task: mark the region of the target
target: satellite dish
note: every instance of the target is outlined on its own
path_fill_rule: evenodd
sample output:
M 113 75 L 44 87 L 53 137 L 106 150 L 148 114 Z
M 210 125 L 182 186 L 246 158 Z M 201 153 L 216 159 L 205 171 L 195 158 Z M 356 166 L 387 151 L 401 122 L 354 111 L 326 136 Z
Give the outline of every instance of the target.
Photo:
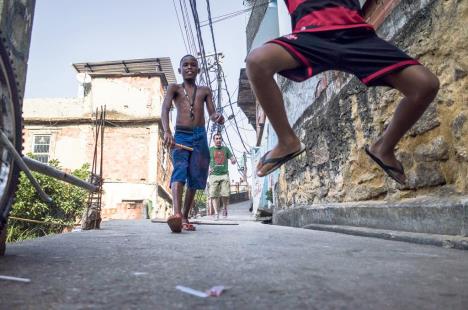
M 86 73 L 78 73 L 76 76 L 77 79 L 80 84 L 86 84 L 91 83 L 91 77 L 88 73 L 84 72 Z

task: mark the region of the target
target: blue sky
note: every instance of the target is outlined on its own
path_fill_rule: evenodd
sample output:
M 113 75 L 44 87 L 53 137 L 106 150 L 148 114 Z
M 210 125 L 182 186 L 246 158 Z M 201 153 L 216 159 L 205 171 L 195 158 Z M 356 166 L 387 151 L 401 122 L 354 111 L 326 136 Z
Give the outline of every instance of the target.
M 25 98 L 33 98 L 76 97 L 78 85 L 72 63 L 156 57 L 171 57 L 175 71 L 179 59 L 187 53 L 176 17 L 173 0 L 36 0 L 36 4 L 29 60 Z M 245 31 L 248 15 L 245 14 L 214 24 L 214 28 L 217 50 L 225 54 L 223 65 L 233 102 L 237 100 L 237 88 L 240 68 L 245 67 L 244 60 L 246 55 L 245 38 Z M 212 17 L 218 16 L 245 9 L 241 0 L 210 0 Z M 206 52 L 213 51 L 211 36 L 208 27 L 202 28 Z M 235 153 L 238 157 L 243 148 L 231 127 L 228 133 L 233 143 Z M 207 20 L 206 0 L 197 0 L 200 21 Z M 237 119 L 241 128 L 252 129 L 246 120 L 244 115 L 236 109 Z M 241 129 L 241 133 L 247 137 L 250 145 L 254 144 L 255 136 L 252 130 L 246 131 Z
M 137 0 L 133 1 L 123 0 L 37 0 L 33 28 L 26 92 L 26 98 L 45 97 L 74 97 L 77 92 L 77 84 L 71 63 L 154 57 L 171 57 L 175 65 L 178 59 L 187 53 L 177 21 L 172 0 Z M 228 77 L 228 82 L 235 90 L 240 68 L 244 66 L 243 61 L 246 53 L 245 44 L 245 27 L 247 15 L 246 14 L 214 24 L 217 49 L 225 54 L 225 71 Z M 242 0 L 211 0 L 212 17 L 243 9 Z M 213 50 L 208 27 L 203 27 L 203 34 L 206 48 L 208 52 Z M 207 19 L 205 0 L 198 0 L 198 11 L 202 21 Z

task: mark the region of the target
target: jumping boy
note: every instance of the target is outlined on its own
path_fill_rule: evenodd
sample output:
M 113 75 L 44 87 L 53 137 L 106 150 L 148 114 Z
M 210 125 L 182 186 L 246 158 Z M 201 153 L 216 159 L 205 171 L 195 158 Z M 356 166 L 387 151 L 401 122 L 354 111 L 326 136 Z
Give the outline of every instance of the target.
M 300 82 L 326 70 L 339 70 L 354 74 L 367 86 L 385 85 L 397 89 L 405 96 L 398 106 L 390 123 L 384 132 L 375 142 L 364 150 L 391 178 L 403 185 L 406 180 L 402 164 L 395 157 L 395 147 L 403 136 L 421 116 L 437 94 L 439 87 L 438 78 L 422 65 L 391 44 L 377 37 L 372 26 L 365 22 L 360 7 L 359 0 L 285 0 L 292 21 L 293 33 L 268 42 L 250 53 L 246 59 L 248 76 L 257 98 L 278 136 L 278 144 L 262 157 L 257 167 L 257 176 L 264 176 L 279 168 L 284 163 L 305 151 L 305 147 L 296 136 L 288 122 L 281 92 L 273 77 L 276 72 L 292 80 Z
M 197 59 L 191 55 L 186 55 L 181 59 L 178 71 L 183 76 L 183 84 L 170 84 L 163 102 L 161 116 L 164 133 L 164 146 L 173 148 L 172 157 L 174 170 L 170 182 L 173 199 L 173 215 L 168 218 L 167 222 L 172 232 L 181 232 L 181 230 L 195 230 L 188 220 L 190 209 L 197 189 L 205 190 L 208 174 L 210 156 L 205 128 L 204 109 L 205 104 L 211 120 L 220 124 L 224 124 L 224 117 L 215 111 L 212 99 L 212 93 L 208 87 L 195 85 L 196 76 L 200 72 Z M 174 138 L 169 127 L 169 112 L 173 101 L 177 111 L 175 131 Z M 177 144 L 193 148 L 193 152 L 176 147 Z M 182 197 L 185 184 L 187 185 L 182 215 Z

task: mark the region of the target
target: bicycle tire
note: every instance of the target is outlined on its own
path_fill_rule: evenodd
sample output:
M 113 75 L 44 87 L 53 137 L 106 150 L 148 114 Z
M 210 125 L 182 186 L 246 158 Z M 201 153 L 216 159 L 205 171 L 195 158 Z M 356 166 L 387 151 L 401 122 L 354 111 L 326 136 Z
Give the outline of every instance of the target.
M 7 41 L 2 37 L 0 32 L 1 41 L 0 39 L 0 108 L 1 112 L 0 123 L 0 128 L 8 137 L 20 155 L 22 151 L 22 107 L 15 74 L 12 62 L 5 44 Z M 6 228 L 9 214 L 14 201 L 14 196 L 18 185 L 19 171 L 19 167 L 14 161 L 13 156 L 0 144 L 0 256 L 4 255 L 5 250 Z

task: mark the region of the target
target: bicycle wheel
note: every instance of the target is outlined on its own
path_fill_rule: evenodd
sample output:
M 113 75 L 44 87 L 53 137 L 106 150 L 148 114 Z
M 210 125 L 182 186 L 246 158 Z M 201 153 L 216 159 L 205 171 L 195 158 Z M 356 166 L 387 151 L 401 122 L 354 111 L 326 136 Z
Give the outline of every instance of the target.
M 22 150 L 22 108 L 18 92 L 14 73 L 7 50 L 5 48 L 4 44 L 0 39 L 0 108 L 1 112 L 0 123 L 0 128 L 6 135 L 15 147 L 20 154 Z M 0 255 L 3 255 L 5 250 L 6 226 L 7 221 L 14 199 L 14 195 L 18 184 L 19 168 L 15 163 L 13 157 L 9 151 L 0 143 Z

